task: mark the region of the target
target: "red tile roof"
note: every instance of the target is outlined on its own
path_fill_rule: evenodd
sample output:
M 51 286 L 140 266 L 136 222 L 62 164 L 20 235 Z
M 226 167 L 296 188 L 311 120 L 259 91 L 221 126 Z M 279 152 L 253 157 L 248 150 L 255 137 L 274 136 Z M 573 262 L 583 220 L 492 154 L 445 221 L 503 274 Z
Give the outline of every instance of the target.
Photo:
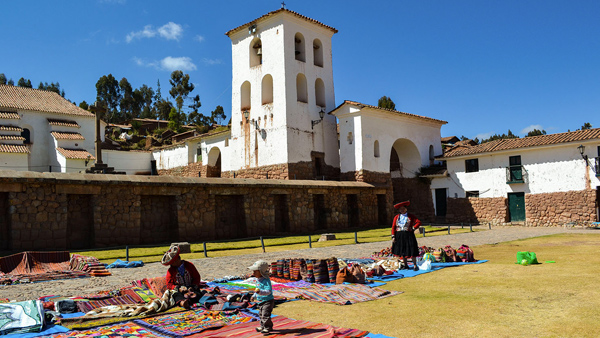
M 515 149 L 550 145 L 588 140 L 596 139 L 600 139 L 600 128 L 595 129 L 581 130 L 570 132 L 546 135 L 533 136 L 529 137 L 510 139 L 504 139 L 488 142 L 474 146 L 456 146 L 446 151 L 444 155 L 437 158 L 446 158 L 460 156 Z
M 318 21 L 302 15 L 296 12 L 288 10 L 284 8 L 280 8 L 280 9 L 270 12 L 256 19 L 245 24 L 241 25 L 226 32 L 225 35 L 229 36 L 234 33 L 252 24 L 256 23 L 261 20 L 271 17 L 280 13 L 288 13 L 293 15 L 299 18 L 315 24 L 319 25 L 336 33 L 338 32 L 338 30 L 330 26 L 324 24 Z
M 25 138 L 21 136 L 15 135 L 0 135 L 0 140 L 10 140 L 21 141 L 25 140 Z
M 70 159 L 88 159 L 88 155 L 90 160 L 95 160 L 94 156 L 84 149 L 69 149 L 58 147 L 56 148 L 65 158 Z
M 0 131 L 15 131 L 22 132 L 23 130 L 23 129 L 17 126 L 9 125 L 0 125 Z
M 0 144 L 0 153 L 30 153 L 29 148 L 28 146 L 24 145 L 4 144 Z
M 69 120 L 51 119 L 47 119 L 49 124 L 54 126 L 58 126 L 73 127 L 80 128 L 80 125 L 75 121 Z
M 402 112 L 386 108 L 382 108 L 377 106 L 370 105 L 357 102 L 348 100 L 345 100 L 344 102 L 330 112 L 328 113 L 331 114 L 335 111 L 341 107 L 346 104 L 357 106 L 361 108 L 365 108 L 365 107 L 392 113 L 405 116 L 418 118 L 427 120 L 443 124 L 447 124 L 449 122 L 441 120 L 427 117 L 409 113 Z
M 52 131 L 51 133 L 54 138 L 58 140 L 85 140 L 85 139 L 80 133 L 72 132 L 68 132 Z
M 20 119 L 20 117 L 17 112 L 12 112 L 0 111 L 0 119 Z
M 4 108 L 35 111 L 71 115 L 85 116 L 94 117 L 94 114 L 78 107 L 67 100 L 58 94 L 54 92 L 43 90 L 6 85 L 0 85 L 0 109 Z

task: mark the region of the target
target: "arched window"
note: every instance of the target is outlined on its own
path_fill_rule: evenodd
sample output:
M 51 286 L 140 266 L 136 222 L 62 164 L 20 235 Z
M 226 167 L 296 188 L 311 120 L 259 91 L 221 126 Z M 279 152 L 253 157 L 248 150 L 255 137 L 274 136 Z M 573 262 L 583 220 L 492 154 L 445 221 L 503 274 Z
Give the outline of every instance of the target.
M 430 166 L 434 165 L 435 158 L 434 157 L 434 149 L 433 145 L 430 145 L 429 148 L 429 160 Z
M 295 38 L 295 59 L 300 61 L 305 62 L 306 58 L 305 55 L 305 43 L 303 35 L 300 33 L 296 33 Z
M 296 82 L 297 96 L 297 101 L 301 102 L 308 103 L 307 82 L 306 78 L 303 73 L 299 73 L 297 76 Z
M 377 139 L 374 143 L 374 157 L 378 158 L 379 156 L 380 158 L 380 152 L 379 143 Z
M 249 46 L 250 66 L 251 67 L 257 66 L 262 64 L 262 43 L 259 37 L 253 39 Z
M 251 108 L 251 85 L 249 81 L 246 81 L 242 84 L 241 89 L 241 111 L 248 110 L 252 109 Z
M 348 132 L 347 138 L 348 144 L 351 144 L 349 145 L 353 144 L 353 136 L 352 132 Z
M 318 38 L 313 41 L 313 45 L 314 65 L 316 66 L 323 67 L 323 47 L 321 42 Z
M 326 107 L 325 86 L 323 80 L 319 78 L 317 78 L 315 82 L 315 91 L 316 105 L 321 107 L 324 108 Z
M 25 140 L 24 139 L 23 144 L 31 144 L 31 137 L 30 130 L 25 128 L 24 128 L 21 133 L 21 135 Z
M 262 82 L 262 104 L 274 103 L 273 102 L 273 79 L 271 75 L 268 74 L 263 77 Z

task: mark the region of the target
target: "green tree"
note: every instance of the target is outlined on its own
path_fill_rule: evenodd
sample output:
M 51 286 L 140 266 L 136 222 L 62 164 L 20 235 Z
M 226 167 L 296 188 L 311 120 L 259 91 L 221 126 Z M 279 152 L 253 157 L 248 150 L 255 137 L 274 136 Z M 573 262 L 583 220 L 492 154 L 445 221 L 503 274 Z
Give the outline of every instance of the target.
M 168 128 L 174 131 L 178 132 L 181 128 L 181 121 L 180 119 L 181 115 L 177 110 L 175 107 L 172 107 L 168 117 L 169 122 L 168 124 Z
M 80 108 L 86 110 L 90 109 L 89 108 L 89 107 L 88 103 L 84 100 L 85 101 L 82 101 L 79 105 Z
M 224 110 L 222 106 L 218 105 L 215 109 L 215 110 L 211 112 L 211 123 L 215 123 L 220 124 L 222 120 L 224 120 L 226 117 Z
M 39 85 L 38 84 L 38 89 L 50 91 L 54 92 L 62 96 L 63 97 L 65 96 L 64 92 L 65 91 L 60 89 L 60 85 L 57 81 L 56 83 L 53 82 L 49 84 L 46 82 L 42 83 L 41 81 Z
M 12 78 L 7 81 L 7 85 L 14 86 L 14 82 Z
M 143 118 L 156 118 L 156 116 L 152 111 L 152 106 L 155 93 L 153 89 L 144 84 L 138 89 L 134 90 L 134 97 L 136 104 L 136 109 L 139 109 L 139 116 Z
M 581 130 L 587 130 L 592 128 L 592 127 L 591 123 L 587 122 L 585 122 L 581 128 Z
M 0 85 L 6 85 L 8 80 L 7 79 L 4 73 L 0 73 Z
M 188 74 L 184 74 L 181 70 L 176 70 L 171 73 L 170 83 L 172 87 L 169 92 L 172 98 L 174 98 L 176 102 L 176 106 L 179 113 L 182 113 L 182 109 L 184 101 L 193 90 L 194 90 L 195 86 L 190 82 L 190 78 Z
M 496 134 L 492 135 L 490 138 L 481 140 L 481 143 L 484 143 L 493 141 L 501 139 L 508 139 L 519 138 L 518 136 L 513 134 L 511 130 L 509 129 L 507 134 L 500 134 L 502 135 Z
M 119 86 L 121 93 L 121 98 L 119 104 L 120 111 L 122 119 L 126 120 L 130 119 L 134 117 L 134 110 L 135 100 L 133 94 L 133 89 L 131 85 L 127 79 L 124 76 L 119 82 Z
M 20 87 L 28 88 L 32 88 L 32 85 L 30 80 L 29 79 L 25 79 L 22 77 L 18 80 L 18 84 L 16 84 Z
M 394 110 L 395 110 L 395 104 L 392 100 L 392 99 L 386 96 L 382 96 L 378 101 L 378 107 Z
M 106 104 L 107 108 L 107 117 L 106 115 L 107 122 L 115 123 L 116 122 L 122 122 L 120 118 L 118 108 L 122 97 L 121 92 L 118 81 L 114 78 L 112 74 L 102 76 L 96 83 L 97 95 L 97 101 L 102 101 Z
M 527 137 L 533 136 L 546 135 L 546 131 L 544 130 L 532 129 L 534 130 L 529 131 L 526 136 Z

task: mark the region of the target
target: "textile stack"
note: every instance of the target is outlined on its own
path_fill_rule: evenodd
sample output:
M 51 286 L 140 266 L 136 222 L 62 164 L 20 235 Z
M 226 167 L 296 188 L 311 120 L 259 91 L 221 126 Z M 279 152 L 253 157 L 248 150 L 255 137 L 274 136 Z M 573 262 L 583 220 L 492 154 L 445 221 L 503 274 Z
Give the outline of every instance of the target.
M 307 259 L 301 258 L 285 259 L 281 259 L 271 263 L 271 278 L 292 281 L 302 280 L 310 283 L 327 284 L 325 283 L 335 282 L 339 269 L 339 264 L 337 258 L 333 257 L 328 259 Z
M 71 270 L 84 271 L 88 273 L 92 276 L 100 277 L 101 276 L 109 276 L 112 274 L 106 269 L 106 265 L 100 262 L 97 258 L 89 256 L 85 256 L 77 254 L 73 254 L 71 258 L 69 266 Z

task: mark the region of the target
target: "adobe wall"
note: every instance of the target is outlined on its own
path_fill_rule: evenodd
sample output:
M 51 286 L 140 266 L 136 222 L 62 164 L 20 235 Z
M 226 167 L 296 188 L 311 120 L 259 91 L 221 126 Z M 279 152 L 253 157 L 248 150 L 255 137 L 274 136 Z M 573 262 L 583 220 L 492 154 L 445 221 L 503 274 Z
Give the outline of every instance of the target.
M 244 180 L 221 178 L 190 178 L 167 176 L 138 176 L 13 172 L 7 171 L 0 174 L 0 196 L 9 207 L 5 217 L 0 217 L 0 229 L 6 229 L 10 235 L 9 246 L 11 250 L 62 250 L 75 247 L 88 240 L 96 247 L 147 244 L 166 244 L 176 241 L 196 242 L 231 238 L 265 236 L 281 233 L 282 226 L 276 223 L 275 201 L 279 195 L 285 195 L 288 224 L 284 227 L 287 233 L 299 234 L 316 231 L 315 218 L 315 195 L 321 195 L 324 224 L 323 231 L 349 228 L 349 200 L 357 200 L 359 207 L 360 228 L 376 226 L 378 222 L 378 195 L 388 195 L 388 189 L 360 182 L 351 182 L 260 180 Z M 73 228 L 73 220 L 89 219 L 90 229 Z M 73 201 L 86 200 L 90 207 L 73 207 Z M 389 210 L 392 205 L 384 205 Z
M 584 225 L 596 221 L 597 217 L 596 212 L 596 190 L 591 190 L 533 194 L 525 194 L 525 206 L 527 225 L 532 226 L 541 226 L 570 224 L 575 225 Z

